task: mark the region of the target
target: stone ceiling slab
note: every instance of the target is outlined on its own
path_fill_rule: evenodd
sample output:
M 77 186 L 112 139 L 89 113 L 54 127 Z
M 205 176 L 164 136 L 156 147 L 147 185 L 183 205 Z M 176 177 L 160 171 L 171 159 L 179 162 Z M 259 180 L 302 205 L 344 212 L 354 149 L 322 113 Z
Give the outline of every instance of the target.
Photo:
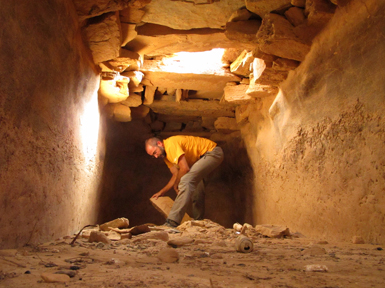
M 98 16 L 110 12 L 114 12 L 125 8 L 130 7 L 138 9 L 143 7 L 148 4 L 151 0 L 96 0 L 73 0 L 77 12 L 80 20 L 82 20 L 93 17 Z
M 180 71 L 172 71 L 168 72 L 164 70 L 168 67 L 162 67 L 161 61 L 151 60 L 145 60 L 141 69 L 144 74 L 146 79 L 150 81 L 153 86 L 160 87 L 194 90 L 219 91 L 223 90 L 227 82 L 239 82 L 241 78 L 231 73 L 227 72 L 227 70 L 223 69 L 222 73 L 208 74 L 181 73 Z
M 145 8 L 146 13 L 142 19 L 143 22 L 162 25 L 177 29 L 187 30 L 195 28 L 223 28 L 228 20 L 235 11 L 245 6 L 245 0 L 223 0 L 215 2 L 207 1 L 207 4 L 201 3 L 197 5 L 191 2 L 163 0 L 152 0 Z
M 203 28 L 202 29 L 182 30 L 176 30 L 163 26 L 151 24 L 146 24 L 137 28 L 137 32 L 138 34 L 135 39 L 126 44 L 125 48 L 138 53 L 150 56 L 154 56 L 167 54 L 171 54 L 184 51 L 185 52 L 194 52 L 207 51 L 216 48 L 228 48 L 247 49 L 251 50 L 257 48 L 257 43 L 249 43 L 251 42 L 240 43 L 239 41 L 231 40 L 227 37 L 224 30 Z

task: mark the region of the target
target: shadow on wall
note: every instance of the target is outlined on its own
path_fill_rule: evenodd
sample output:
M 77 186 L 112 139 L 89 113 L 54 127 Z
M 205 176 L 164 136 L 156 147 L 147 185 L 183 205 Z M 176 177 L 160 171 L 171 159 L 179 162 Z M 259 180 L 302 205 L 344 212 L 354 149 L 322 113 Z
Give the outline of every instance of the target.
M 144 150 L 144 140 L 153 136 L 147 124 L 140 120 L 134 120 L 130 122 L 123 123 L 108 121 L 106 143 L 107 147 L 100 202 L 100 209 L 97 223 L 102 223 L 120 217 L 125 217 L 129 219 L 131 226 L 148 223 L 163 224 L 165 219 L 152 205 L 149 199 L 152 195 L 160 190 L 169 180 L 171 175 L 166 165 L 162 159 L 151 158 Z M 253 174 L 246 150 L 239 139 L 232 142 L 221 145 L 225 154 L 225 159 L 222 165 L 210 175 L 210 180 L 206 187 L 206 217 L 227 227 L 231 227 L 234 222 L 243 222 L 251 218 L 252 212 L 246 203 L 251 203 L 250 199 Z M 171 189 L 166 195 L 175 200 L 176 193 Z
M 206 217 L 227 227 L 231 227 L 235 222 L 244 223 L 246 222 L 251 224 L 253 210 L 252 206 L 253 172 L 247 151 L 242 140 L 235 137 L 234 139 L 225 143 L 217 143 L 222 147 L 225 156 L 224 161 L 218 169 L 214 171 L 206 188 Z

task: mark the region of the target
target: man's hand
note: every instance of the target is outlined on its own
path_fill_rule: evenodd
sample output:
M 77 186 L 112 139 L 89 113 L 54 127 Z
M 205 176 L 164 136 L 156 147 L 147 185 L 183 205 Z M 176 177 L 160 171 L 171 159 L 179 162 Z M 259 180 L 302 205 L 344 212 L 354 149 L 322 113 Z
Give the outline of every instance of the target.
M 179 192 L 178 185 L 174 185 L 174 189 L 177 195 L 179 194 Z
M 164 196 L 165 193 L 161 191 L 160 191 L 156 193 L 150 198 L 153 198 L 158 199 L 160 197 Z

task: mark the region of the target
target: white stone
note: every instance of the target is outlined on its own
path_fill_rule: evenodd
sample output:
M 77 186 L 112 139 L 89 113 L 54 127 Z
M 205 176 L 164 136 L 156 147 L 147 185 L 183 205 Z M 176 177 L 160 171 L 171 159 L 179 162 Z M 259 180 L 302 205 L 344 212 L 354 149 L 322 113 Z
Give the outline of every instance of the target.
M 230 67 L 230 71 L 235 74 L 247 77 L 249 77 L 249 75 L 252 71 L 252 64 L 254 59 L 253 54 L 252 52 L 247 52 L 249 51 L 244 50 L 233 63 L 231 63 Z
M 264 60 L 258 58 L 254 58 L 253 60 L 252 67 L 252 80 L 249 82 L 254 82 L 261 77 L 262 73 L 264 72 L 266 68 L 266 64 Z
M 328 267 L 326 265 L 318 264 L 312 264 L 310 265 L 306 265 L 305 267 L 305 271 L 308 272 L 328 272 Z

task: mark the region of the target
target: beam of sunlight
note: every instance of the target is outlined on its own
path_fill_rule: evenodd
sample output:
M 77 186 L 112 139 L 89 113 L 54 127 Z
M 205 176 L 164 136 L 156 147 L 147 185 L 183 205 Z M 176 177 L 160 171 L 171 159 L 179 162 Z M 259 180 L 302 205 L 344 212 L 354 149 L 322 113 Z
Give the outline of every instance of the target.
M 100 116 L 98 106 L 98 99 L 97 88 L 92 96 L 91 100 L 87 103 L 84 106 L 83 114 L 80 118 L 80 134 L 82 143 L 83 151 L 84 156 L 87 163 L 91 161 L 95 158 L 97 151 L 99 131 Z
M 176 53 L 171 56 L 166 57 L 162 59 L 163 65 L 162 70 L 169 72 L 182 73 L 207 74 L 219 74 L 223 73 L 223 66 L 222 57 L 226 49 L 213 49 L 213 50 L 201 52 L 182 52 Z

